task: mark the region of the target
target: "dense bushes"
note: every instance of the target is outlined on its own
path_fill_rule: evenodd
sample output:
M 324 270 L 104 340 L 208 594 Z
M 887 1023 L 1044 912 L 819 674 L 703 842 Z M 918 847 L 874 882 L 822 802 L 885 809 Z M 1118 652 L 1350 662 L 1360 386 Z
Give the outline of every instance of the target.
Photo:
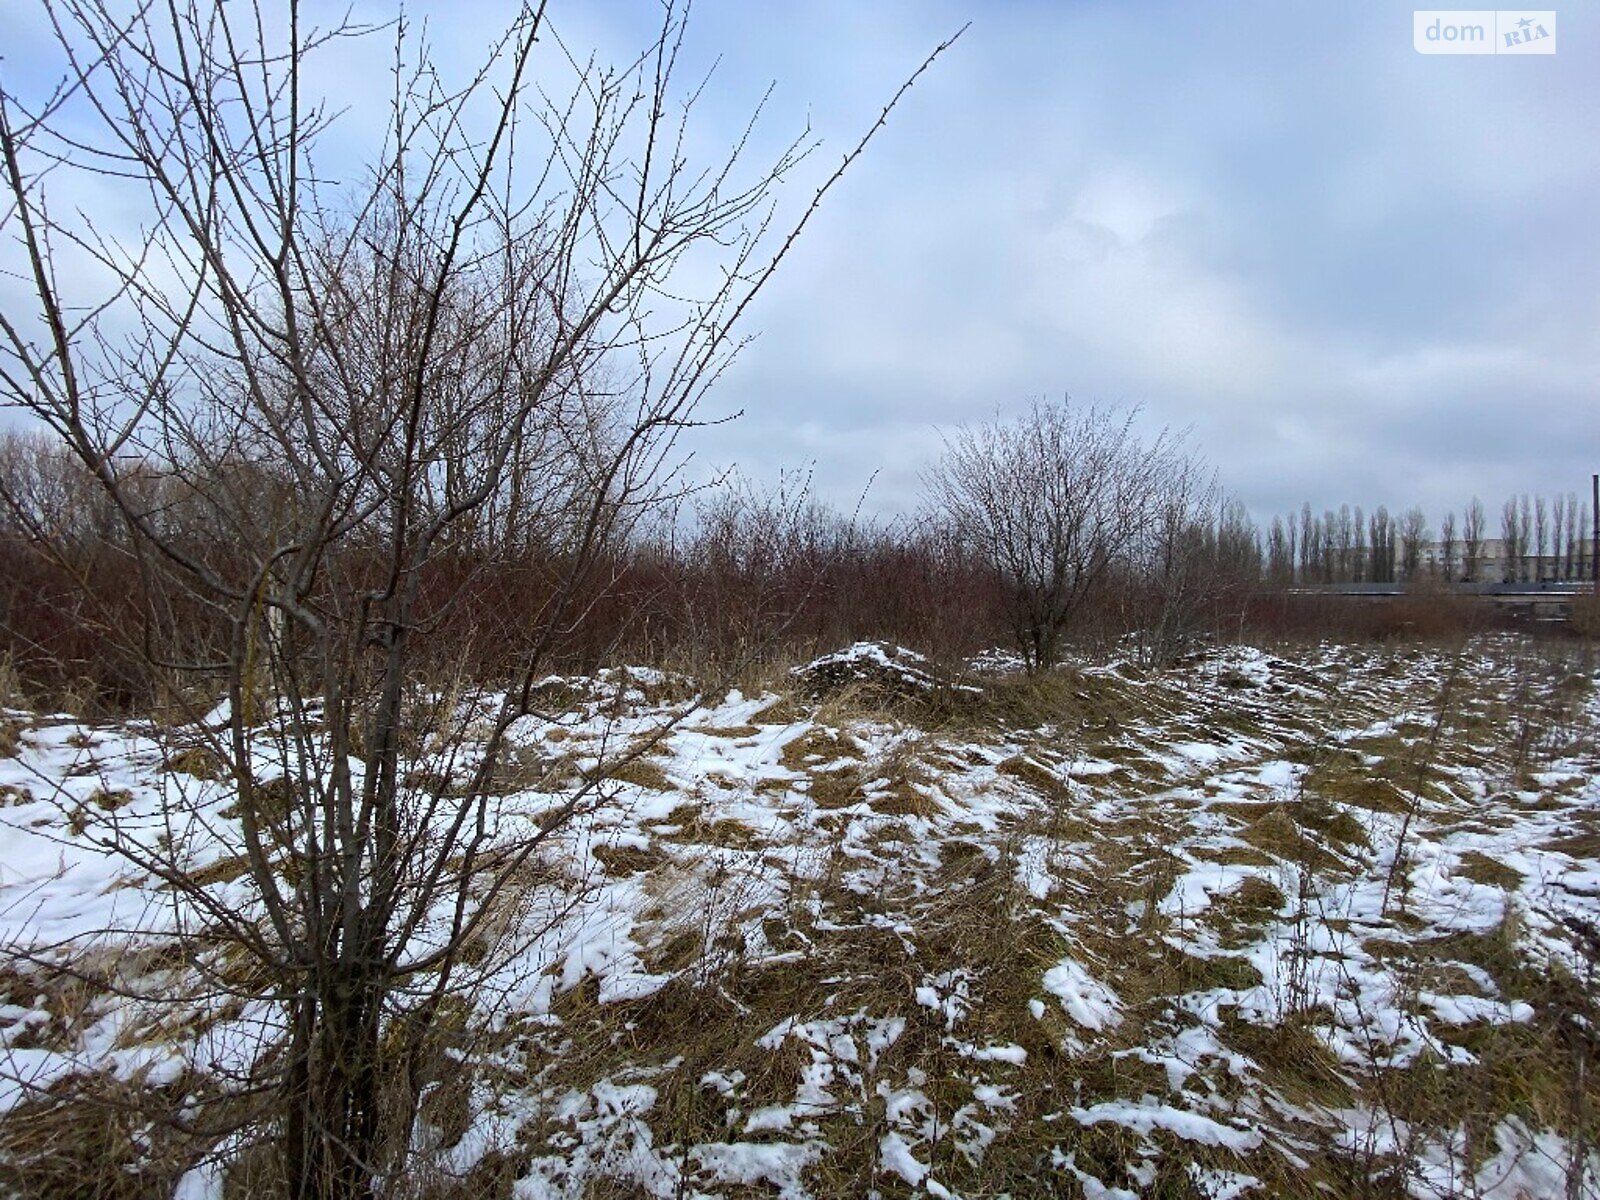
M 993 646 L 1015 646 L 1008 585 L 991 563 L 929 520 L 878 521 L 845 515 L 815 500 L 802 478 L 764 489 L 740 478 L 607 553 L 585 574 L 580 614 L 560 632 L 553 659 L 565 669 L 585 670 L 620 661 L 666 665 L 714 675 L 765 660 L 794 660 L 866 638 L 898 642 L 951 662 Z M 0 512 L 0 654 L 36 701 L 118 709 L 161 702 L 146 666 L 129 654 L 130 629 L 171 665 L 169 684 L 183 688 L 183 666 L 215 650 L 223 629 L 202 606 L 180 611 L 151 604 L 115 513 L 83 485 L 79 467 L 43 442 L 14 432 L 0 446 L 0 485 L 17 503 Z M 1224 510 L 1215 523 L 1193 528 L 1183 577 L 1162 571 L 1160 559 L 1121 559 L 1088 594 L 1068 636 L 1076 650 L 1092 652 L 1128 639 L 1149 654 L 1171 653 L 1170 635 L 1391 637 L 1453 635 L 1498 619 L 1436 585 L 1381 599 L 1295 593 L 1275 586 L 1254 549 L 1254 530 L 1238 510 Z M 543 620 L 565 570 L 559 550 L 530 541 L 514 550 L 463 540 L 440 551 L 427 564 L 422 591 L 424 620 L 444 629 L 431 670 L 491 680 L 504 669 L 503 648 Z M 228 554 L 227 534 L 195 524 L 187 536 L 208 557 Z M 336 570 L 361 574 L 360 551 L 345 551 Z M 34 523 L 53 521 L 50 553 Z

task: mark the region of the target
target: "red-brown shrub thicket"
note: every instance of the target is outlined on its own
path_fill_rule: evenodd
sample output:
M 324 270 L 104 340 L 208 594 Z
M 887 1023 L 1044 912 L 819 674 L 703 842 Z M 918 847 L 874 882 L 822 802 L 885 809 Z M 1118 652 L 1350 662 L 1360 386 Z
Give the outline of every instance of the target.
M 625 662 L 717 674 L 756 662 L 792 661 L 863 638 L 898 642 L 952 663 L 1013 641 L 1006 585 L 988 564 L 929 522 L 852 518 L 815 500 L 805 482 L 786 478 L 770 489 L 736 478 L 668 521 L 603 555 L 587 575 L 578 619 L 562 636 L 552 661 L 574 672 Z M 0 442 L 0 484 L 9 502 L 0 511 L 0 656 L 40 703 L 71 697 L 111 711 L 157 703 L 147 665 L 130 657 L 128 631 L 173 665 L 172 684 L 182 686 L 181 666 L 215 651 L 224 630 L 203 607 L 159 608 L 144 587 L 117 514 L 72 459 L 43 439 L 13 432 Z M 1155 561 L 1122 561 L 1095 590 L 1070 636 L 1076 648 L 1094 651 L 1180 623 L 1185 635 L 1374 639 L 1454 636 L 1507 621 L 1484 605 L 1423 582 L 1393 597 L 1337 596 L 1284 588 L 1265 571 L 1249 523 L 1233 510 L 1213 525 L 1193 528 L 1183 591 Z M 558 548 L 485 546 L 466 540 L 441 550 L 428 564 L 422 590 L 424 619 L 445 631 L 432 671 L 490 680 L 503 670 L 502 648 L 541 619 L 565 573 Z M 381 554 L 348 549 L 332 569 L 346 579 L 380 570 Z M 227 537 L 195 520 L 186 536 L 209 559 L 228 555 Z M 190 519 L 182 496 L 172 496 L 169 519 L 176 525 Z M 151 469 L 151 488 L 163 487 L 161 472 Z M 270 495 L 270 471 L 258 470 Z

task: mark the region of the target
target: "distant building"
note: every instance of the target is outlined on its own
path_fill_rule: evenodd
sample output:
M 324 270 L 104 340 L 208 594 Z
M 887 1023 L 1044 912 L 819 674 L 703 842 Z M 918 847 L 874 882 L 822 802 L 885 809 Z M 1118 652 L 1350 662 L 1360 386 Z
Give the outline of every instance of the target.
M 1424 574 L 1445 577 L 1454 582 L 1466 580 L 1483 583 L 1510 582 L 1560 582 L 1591 579 L 1588 540 L 1563 549 L 1562 553 L 1548 553 L 1542 556 L 1528 554 L 1513 564 L 1508 558 L 1504 539 L 1494 538 L 1481 541 L 1471 571 L 1465 560 L 1465 547 L 1459 539 L 1453 544 L 1450 564 L 1445 564 L 1442 545 L 1436 541 L 1425 542 L 1421 548 L 1421 560 Z M 1405 574 L 1402 567 L 1396 573 L 1403 579 Z

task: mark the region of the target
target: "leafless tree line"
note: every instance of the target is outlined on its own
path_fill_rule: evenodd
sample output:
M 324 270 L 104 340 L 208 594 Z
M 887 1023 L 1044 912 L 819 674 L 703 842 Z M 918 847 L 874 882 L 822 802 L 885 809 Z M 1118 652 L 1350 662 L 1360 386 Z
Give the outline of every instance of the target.
M 754 658 L 793 660 L 862 639 L 890 639 L 951 660 L 1017 642 L 1017 592 L 994 558 L 931 500 L 920 513 L 883 520 L 819 502 L 801 470 L 766 485 L 736 474 L 635 525 L 598 551 L 571 604 L 584 618 L 554 631 L 545 659 L 551 670 L 581 673 L 619 662 L 665 666 L 711 677 Z M 165 706 L 188 686 L 183 671 L 152 671 L 144 657 L 145 637 L 130 645 L 125 632 L 140 625 L 145 602 L 124 531 L 80 463 L 47 439 L 15 434 L 0 439 L 0 485 L 25 508 L 51 513 L 51 553 L 42 555 L 25 520 L 0 512 L 0 650 L 45 703 L 116 711 Z M 1058 645 L 1101 646 L 1130 633 L 1150 656 L 1169 654 L 1200 632 L 1234 629 L 1260 571 L 1256 532 L 1248 517 L 1196 467 L 1157 504 L 1152 496 L 1124 542 L 1100 548 L 1103 566 L 1056 635 Z M 464 675 L 489 683 L 506 680 L 505 644 L 535 621 L 561 576 L 556 547 L 534 543 L 492 550 L 463 538 L 422 567 L 421 596 L 451 598 L 415 663 L 419 675 L 436 680 Z M 212 608 L 174 604 L 160 627 L 147 630 L 149 643 L 170 658 L 182 647 L 223 644 L 228 630 Z M 188 537 L 225 555 L 228 537 L 206 534 L 203 520 L 187 526 Z M 276 485 L 262 477 L 251 489 L 265 495 Z
M 1116 496 L 1131 514 L 1126 521 L 1087 522 L 1054 543 L 1020 523 L 1020 511 L 1066 521 L 1060 498 L 1046 506 L 1025 497 L 1000 530 L 1017 532 L 1018 545 L 990 544 L 979 502 L 997 502 L 1003 482 L 1017 493 L 1044 461 L 1016 430 L 1023 421 L 964 429 L 968 456 L 982 435 L 987 455 L 1016 450 L 1012 476 L 989 461 L 967 464 L 987 491 L 957 506 L 931 482 L 920 512 L 886 520 L 838 510 L 816 499 L 804 469 L 764 485 L 737 473 L 654 514 L 605 546 L 573 599 L 585 618 L 556 631 L 546 657 L 551 666 L 582 673 L 621 660 L 712 674 L 756 658 L 793 660 L 865 637 L 898 641 L 951 660 L 1004 644 L 1042 663 L 1041 645 L 1096 647 L 1130 636 L 1143 654 L 1169 658 L 1200 633 L 1274 628 L 1280 621 L 1265 599 L 1291 583 L 1515 578 L 1486 533 L 1482 504 L 1470 505 L 1460 526 L 1448 513 L 1435 539 L 1418 509 L 1392 519 L 1384 509 L 1300 516 L 1311 537 L 1277 519 L 1264 538 L 1241 507 L 1227 499 L 1191 452 L 1176 453 L 1170 474 L 1145 474 L 1140 488 L 1100 489 L 1112 475 L 1101 461 L 1081 495 L 1103 505 Z M 112 707 L 149 703 L 151 676 L 116 636 L 140 611 L 114 512 L 73 459 L 49 442 L 12 435 L 0 448 L 0 478 L 24 510 L 53 514 L 56 544 L 74 547 L 73 572 L 30 551 L 25 525 L 14 518 L 0 545 L 0 644 L 42 692 L 82 683 Z M 534 623 L 560 578 L 559 546 L 521 528 L 516 544 L 494 543 L 468 530 L 424 568 L 423 596 L 449 595 L 427 673 L 500 679 L 507 636 Z M 1560 521 L 1566 553 L 1544 576 L 1583 575 L 1590 567 L 1582 509 Z M 174 611 L 164 629 L 175 645 L 214 644 L 220 636 L 203 608 Z M 1091 414 L 1127 440 L 1142 471 L 1151 467 L 1124 414 Z M 1062 580 L 1077 580 L 1078 592 L 1060 589 L 1049 607 L 1058 551 Z M 243 490 L 267 496 L 283 485 L 261 476 Z M 1041 556 L 1030 564 L 1014 554 L 1029 536 Z M 1069 454 L 1087 454 L 1094 439 L 1073 437 Z M 228 537 L 217 535 L 214 552 L 225 552 Z M 239 478 L 260 467 L 230 466 Z M 1069 405 L 1054 420 L 1077 419 Z M 954 456 L 929 473 L 950 471 Z M 168 504 L 174 523 L 184 506 Z
M 1362 508 L 1345 505 L 1316 516 L 1308 503 L 1296 514 L 1274 517 L 1266 536 L 1264 551 L 1266 578 L 1272 584 L 1388 583 L 1429 579 L 1449 583 L 1492 583 L 1559 582 L 1592 579 L 1592 514 L 1574 491 L 1551 498 L 1525 495 L 1508 497 L 1502 509 L 1498 537 L 1493 537 L 1482 502 L 1475 496 L 1461 513 L 1445 512 L 1435 533 L 1421 508 L 1413 507 L 1394 517 L 1382 504 L 1365 517 Z

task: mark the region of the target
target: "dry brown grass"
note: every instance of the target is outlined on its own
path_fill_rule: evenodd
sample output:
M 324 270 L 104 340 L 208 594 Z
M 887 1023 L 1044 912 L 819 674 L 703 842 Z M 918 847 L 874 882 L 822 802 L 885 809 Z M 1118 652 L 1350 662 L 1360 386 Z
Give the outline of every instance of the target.
M 1235 948 L 1250 944 L 1258 939 L 1264 927 L 1280 916 L 1289 900 L 1277 885 L 1256 875 L 1247 875 L 1233 888 L 1215 898 L 1207 914 L 1207 922 L 1220 931 L 1224 947 Z
M 1308 855 L 1323 861 L 1330 861 L 1326 851 L 1308 842 L 1284 805 L 1275 804 L 1267 807 L 1266 811 L 1246 825 L 1239 836 L 1261 851 L 1281 860 L 1292 861 Z
M 187 881 L 193 885 L 201 887 L 228 882 L 241 877 L 250 870 L 249 860 L 243 855 L 222 857 L 207 865 L 187 872 Z
M 910 783 L 902 783 L 887 790 L 874 792 L 867 801 L 874 812 L 887 816 L 913 816 L 923 818 L 931 818 L 945 811 L 938 799 Z
M 763 731 L 758 726 L 750 724 L 728 726 L 694 725 L 684 725 L 685 731 L 696 733 L 706 736 L 738 740 L 760 735 Z
M 1600 858 L 1600 827 L 1593 830 L 1547 840 L 1541 845 L 1542 849 L 1558 851 L 1578 858 Z
M 1193 1197 L 1192 1164 L 1244 1170 L 1261 1178 L 1265 1195 L 1398 1196 L 1392 1164 L 1333 1152 L 1326 1128 L 1296 1125 L 1303 1170 L 1271 1147 L 1242 1158 L 1158 1132 L 1147 1139 L 1115 1125 L 1081 1126 L 1064 1113 L 1071 1106 L 1147 1096 L 1182 1107 L 1213 1093 L 1220 1105 L 1269 1093 L 1312 1112 L 1362 1102 L 1434 1133 L 1465 1120 L 1480 1138 L 1508 1111 L 1562 1130 L 1572 1081 L 1571 1016 L 1592 1000 L 1526 960 L 1513 913 L 1498 931 L 1430 939 L 1418 919 L 1397 913 L 1393 938 L 1364 941 L 1416 1001 L 1419 991 L 1528 1001 L 1538 1012 L 1528 1024 L 1443 1027 L 1441 1037 L 1477 1057 L 1470 1067 L 1423 1058 L 1407 1069 L 1380 1073 L 1340 1063 L 1319 1030 L 1334 1014 L 1290 1002 L 1281 1024 L 1252 1024 L 1225 1003 L 1216 1015 L 1223 1044 L 1248 1058 L 1237 1077 L 1213 1060 L 1176 1091 L 1162 1066 L 1139 1059 L 1141 1049 L 1197 1023 L 1176 997 L 1267 983 L 1241 953 L 1276 922 L 1316 921 L 1284 893 L 1346 877 L 1368 849 L 1368 813 L 1396 814 L 1450 800 L 1448 775 L 1416 769 L 1421 724 L 1350 751 L 1299 741 L 1288 716 L 1267 735 L 1247 706 L 1261 689 L 1223 685 L 1242 707 L 1173 719 L 1180 702 L 1155 674 L 1142 686 L 1064 673 L 987 687 L 981 728 L 973 707 L 930 732 L 914 716 L 848 693 L 829 698 L 817 721 L 783 747 L 782 763 L 802 778 L 770 787 L 808 795 L 823 816 L 805 837 L 839 839 L 817 874 L 787 874 L 788 899 L 726 918 L 684 901 L 715 861 L 788 864 L 759 828 L 715 814 L 726 793 L 751 786 L 737 777 L 713 778 L 664 819 L 652 846 L 592 846 L 609 875 L 645 874 L 650 904 L 634 928 L 644 969 L 673 978 L 648 998 L 601 1004 L 593 978 L 556 998 L 557 1027 L 528 1026 L 522 1059 L 504 1083 L 558 1097 L 604 1080 L 649 1082 L 657 1104 L 641 1117 L 657 1148 L 794 1135 L 745 1134 L 740 1123 L 761 1106 L 791 1104 L 814 1051 L 789 1037 L 770 1050 L 755 1043 L 778 1023 L 863 1015 L 904 1020 L 906 1030 L 873 1067 L 846 1062 L 862 1082 L 834 1082 L 838 1108 L 814 1119 L 830 1150 L 807 1178 L 816 1195 L 908 1194 L 878 1159 L 888 1124 L 882 1092 L 914 1085 L 928 1097 L 942 1140 L 916 1149 L 941 1182 L 963 1196 L 1078 1194 L 1050 1157 L 1064 1151 L 1108 1184 L 1151 1196 Z M 1256 802 L 1179 800 L 1138 808 L 1136 788 L 1174 782 L 1148 752 L 1165 737 L 1219 741 L 1231 730 L 1296 743 L 1309 770 L 1297 794 Z M 507 1196 L 530 1155 L 571 1153 L 573 1131 L 547 1107 L 512 1146 L 498 1147 L 463 1186 L 417 1181 L 418 1196 Z M 1120 996 L 1124 1021 L 1114 1029 L 1086 1032 L 1041 987 L 1042 972 L 1070 955 Z M 940 785 L 952 773 L 987 770 L 995 763 L 1022 815 L 964 822 Z M 1158 908 L 1189 858 L 1247 868 L 1199 914 L 1165 914 Z M 979 1162 L 956 1151 L 951 1125 L 984 1082 L 1004 1089 L 1016 1107 L 992 1116 L 994 1139 Z M 471 1099 L 465 1073 L 437 1081 L 426 1114 L 447 1140 L 463 1130 Z M 967 1013 L 953 1030 L 915 995 L 934 976 L 959 970 L 969 991 Z M 1018 884 L 1016 856 L 1043 838 L 1063 848 L 1048 864 L 1057 888 L 1040 902 Z M 1059 772 L 1079 744 L 1123 769 L 1069 784 Z M 1479 882 L 1514 889 L 1521 875 L 1470 851 L 1458 872 Z M 641 755 L 612 777 L 657 790 L 672 786 L 657 761 Z M 1021 1046 L 1025 1063 L 977 1062 L 959 1046 Z M 752 920 L 780 962 L 751 961 L 738 925 Z M 874 817 L 939 818 L 937 856 L 916 854 L 924 823 Z M 798 701 L 779 700 L 753 722 L 807 720 Z M 1557 847 L 1594 855 L 1600 834 L 1581 825 Z M 1071 735 L 1019 735 L 1011 721 L 1047 720 Z M 617 1179 L 591 1180 L 586 1196 L 635 1195 Z M 760 734 L 755 723 L 696 730 L 732 740 Z M 1207 814 L 1227 817 L 1239 841 L 1217 845 Z M 743 1076 L 732 1097 L 705 1083 L 707 1071 Z M 885 869 L 876 877 L 843 852 L 847 828 L 853 851 Z M 249 1195 L 243 1167 L 229 1178 L 229 1195 Z M 529 756 L 528 774 L 562 769 L 546 757 Z M 1304 738 L 1320 739 L 1328 720 L 1306 718 Z M 1509 717 L 1473 731 L 1484 746 Z M 718 1187 L 728 1197 L 767 1195 L 769 1190 Z M 748 851 L 742 855 L 696 853 L 696 845 Z M 1327 925 L 1361 936 L 1354 921 Z M 1489 971 L 1492 990 L 1468 967 Z
M 205 1145 L 178 1132 L 185 1088 L 183 1082 L 145 1088 L 139 1079 L 123 1080 L 97 1074 L 70 1076 L 26 1097 L 0 1120 L 0 1193 L 44 1200 L 166 1200 L 192 1161 L 202 1153 Z
M 776 697 L 750 717 L 750 723 L 757 725 L 791 725 L 805 719 L 805 712 L 798 701 L 780 688 Z
M 1358 755 L 1350 751 L 1336 751 L 1325 756 L 1308 771 L 1304 779 L 1306 794 L 1373 812 L 1395 814 L 1404 813 L 1412 807 L 1412 798 L 1392 779 L 1370 769 Z
M 1492 859 L 1477 850 L 1470 850 L 1462 854 L 1455 872 L 1476 882 L 1509 890 L 1517 888 L 1525 878 L 1522 872 L 1505 864 Z
M 670 791 L 674 786 L 659 762 L 647 757 L 638 756 L 626 758 L 618 762 L 603 762 L 597 767 L 584 773 L 585 778 L 635 785 L 653 791 Z
M 1001 773 L 1015 779 L 1050 799 L 1063 802 L 1070 799 L 1070 789 L 1057 772 L 1025 756 L 1016 755 L 1002 761 L 995 768 Z
M 1233 866 L 1271 866 L 1279 861 L 1276 857 L 1252 846 L 1211 846 L 1201 845 L 1193 848 L 1190 852 L 1197 860 Z
M 683 804 L 675 808 L 665 819 L 663 825 L 675 828 L 661 834 L 662 841 L 695 844 L 735 849 L 748 849 L 757 845 L 762 839 L 759 831 L 742 821 L 732 818 L 708 818 L 703 807 L 698 804 Z
M 606 844 L 596 844 L 589 849 L 592 854 L 613 876 L 648 872 L 668 861 L 668 856 L 660 850 L 652 847 Z
M 861 770 L 855 766 L 846 766 L 835 770 L 815 771 L 810 775 L 807 793 L 815 804 L 824 809 L 837 809 L 849 807 L 862 803 L 865 799 Z
M 165 765 L 168 770 L 187 774 L 203 780 L 217 780 L 226 777 L 229 773 L 226 765 L 215 751 L 205 746 L 193 745 L 182 748 L 168 757 Z
M 780 763 L 791 771 L 804 772 L 827 764 L 857 758 L 860 752 L 836 730 L 820 725 L 814 725 L 803 733 L 787 742 L 780 753 Z
M 286 820 L 299 800 L 294 782 L 284 775 L 274 778 L 257 782 L 249 789 L 259 813 L 269 820 L 277 823 Z M 242 814 L 241 803 L 237 798 L 233 803 L 219 811 L 219 816 L 236 820 Z

